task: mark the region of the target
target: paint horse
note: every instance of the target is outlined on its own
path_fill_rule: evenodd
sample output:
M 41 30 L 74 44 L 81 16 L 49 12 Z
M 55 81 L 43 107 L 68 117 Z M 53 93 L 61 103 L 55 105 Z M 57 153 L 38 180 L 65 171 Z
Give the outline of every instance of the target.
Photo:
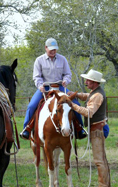
M 40 146 L 43 146 L 45 155 L 47 159 L 48 165 L 49 183 L 49 187 L 59 187 L 58 173 L 59 167 L 59 156 L 61 152 L 61 149 L 64 153 L 65 167 L 65 171 L 67 178 L 67 183 L 68 187 L 73 187 L 72 181 L 71 170 L 70 160 L 71 160 L 72 137 L 73 135 L 73 126 L 72 122 L 73 118 L 73 112 L 71 108 L 68 104 L 64 103 L 65 104 L 59 104 L 59 102 L 65 95 L 65 93 L 55 90 L 51 92 L 52 95 L 53 93 L 53 96 L 48 98 L 45 102 L 43 107 L 40 112 L 39 117 L 40 118 L 35 120 L 38 121 L 35 126 L 34 131 L 31 136 L 31 146 L 34 153 L 35 158 L 36 174 L 36 187 L 40 187 L 42 186 L 41 181 L 39 177 L 39 173 L 40 151 Z M 76 95 L 76 91 L 72 96 L 69 97 L 72 101 Z
M 15 103 L 16 87 L 17 79 L 16 75 L 14 71 L 17 66 L 17 59 L 15 59 L 11 66 L 6 66 L 4 65 L 0 66 L 0 187 L 2 187 L 2 185 L 3 177 L 7 168 L 9 164 L 10 158 L 10 150 L 12 146 L 12 142 L 13 143 L 11 139 L 12 139 L 12 123 L 10 119 L 10 113 L 9 106 L 7 100 L 8 99 L 15 110 Z

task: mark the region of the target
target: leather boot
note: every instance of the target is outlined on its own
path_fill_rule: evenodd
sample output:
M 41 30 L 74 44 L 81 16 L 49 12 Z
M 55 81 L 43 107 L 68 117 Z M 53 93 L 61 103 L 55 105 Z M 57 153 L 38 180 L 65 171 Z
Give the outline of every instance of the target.
M 20 134 L 20 137 L 24 139 L 29 140 L 30 138 L 31 131 L 33 130 L 34 126 L 34 114 L 30 121 Z

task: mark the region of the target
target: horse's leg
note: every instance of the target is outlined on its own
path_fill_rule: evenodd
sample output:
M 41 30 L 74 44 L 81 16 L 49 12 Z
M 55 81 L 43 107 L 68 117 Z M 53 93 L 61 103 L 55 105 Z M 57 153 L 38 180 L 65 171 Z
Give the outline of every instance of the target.
M 0 152 L 0 187 L 2 187 L 2 185 L 3 177 L 7 168 L 9 164 L 10 158 L 10 156 L 4 154 L 4 149 L 1 149 Z
M 69 144 L 65 144 L 67 145 L 63 148 L 65 161 L 65 172 L 66 174 L 68 187 L 73 187 L 72 181 L 71 168 L 71 143 L 67 143 Z
M 45 140 L 45 145 L 44 149 L 47 157 L 48 163 L 48 167 L 49 181 L 49 187 L 54 187 L 54 171 L 53 156 L 53 150 L 52 150 L 50 145 L 48 141 L 48 144 Z
M 39 167 L 38 165 L 37 167 L 35 163 L 36 174 L 36 187 L 42 187 L 42 184 L 39 177 Z
M 36 153 L 36 146 L 31 140 L 31 147 L 33 151 L 34 155 L 34 161 L 36 172 L 36 187 L 42 187 L 42 184 L 40 180 L 39 170 L 39 166 L 36 165 L 37 158 Z
M 54 185 L 55 187 L 59 187 L 59 178 L 58 180 L 59 172 L 59 158 L 61 151 L 61 149 L 60 148 L 56 148 L 54 151 L 53 156 L 54 154 Z
M 4 151 L 4 145 L 3 147 L 0 151 L 0 187 L 2 187 L 2 183 L 5 172 L 9 164 L 10 158 L 10 156 L 5 154 Z M 10 153 L 10 149 L 12 145 L 13 144 L 8 144 L 7 151 L 8 152 Z

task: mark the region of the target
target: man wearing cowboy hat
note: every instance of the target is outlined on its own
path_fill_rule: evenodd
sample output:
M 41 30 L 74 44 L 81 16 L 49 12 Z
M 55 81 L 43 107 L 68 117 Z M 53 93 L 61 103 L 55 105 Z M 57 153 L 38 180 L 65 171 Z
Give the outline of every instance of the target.
M 87 125 L 86 123 L 88 116 L 90 119 L 90 138 L 92 146 L 93 158 L 98 170 L 98 177 L 99 187 L 110 187 L 110 172 L 108 164 L 106 157 L 105 148 L 105 140 L 103 130 L 104 125 L 105 127 L 106 119 L 106 97 L 103 89 L 101 88 L 100 83 L 102 82 L 106 82 L 105 79 L 102 78 L 102 73 L 99 72 L 92 69 L 86 74 L 81 74 L 81 77 L 86 79 L 85 83 L 89 90 L 90 89 L 91 90 L 90 93 L 78 93 L 77 96 L 80 100 L 86 101 L 85 107 L 79 106 L 75 104 L 69 100 L 64 101 L 60 102 L 63 103 L 65 102 L 69 104 L 72 108 L 72 109 L 81 114 L 84 116 L 85 116 L 85 125 Z M 70 92 L 69 95 L 70 95 L 74 92 Z

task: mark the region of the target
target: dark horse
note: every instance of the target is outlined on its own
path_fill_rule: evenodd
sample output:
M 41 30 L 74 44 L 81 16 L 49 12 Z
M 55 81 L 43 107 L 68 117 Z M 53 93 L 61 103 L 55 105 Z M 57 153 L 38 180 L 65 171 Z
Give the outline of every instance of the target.
M 14 71 L 17 66 L 17 59 L 15 59 L 11 66 L 6 66 L 4 65 L 0 66 L 0 82 L 5 88 L 9 96 L 9 99 L 14 110 L 15 108 L 15 103 L 16 87 L 17 79 L 16 75 Z M 2 106 L 0 103 L 0 187 L 2 187 L 2 183 L 4 174 L 9 164 L 10 159 L 10 155 L 9 154 L 5 154 L 5 147 L 7 139 L 5 139 L 6 133 L 5 125 L 7 125 L 5 121 Z M 7 142 L 7 146 L 6 149 L 7 153 L 10 153 L 10 150 L 12 146 L 12 142 Z M 11 119 L 10 122 L 12 125 Z

